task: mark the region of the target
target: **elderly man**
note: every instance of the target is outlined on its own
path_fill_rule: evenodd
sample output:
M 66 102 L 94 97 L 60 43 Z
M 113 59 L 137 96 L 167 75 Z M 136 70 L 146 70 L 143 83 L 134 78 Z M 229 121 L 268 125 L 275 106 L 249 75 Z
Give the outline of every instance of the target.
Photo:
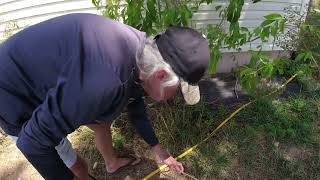
M 84 160 L 74 152 L 66 136 L 82 125 L 86 125 L 94 131 L 96 146 L 104 158 L 107 172 L 114 173 L 120 168 L 135 162 L 127 158 L 118 157 L 112 146 L 110 127 L 112 120 L 120 114 L 126 106 L 128 110 L 129 118 L 140 135 L 149 144 L 156 155 L 173 170 L 183 172 L 183 166 L 172 157 L 166 150 L 161 147 L 147 116 L 142 95 L 143 89 L 154 101 L 162 101 L 174 96 L 180 84 L 187 103 L 194 104 L 199 100 L 199 88 L 188 83 L 196 84 L 204 74 L 207 68 L 209 59 L 209 50 L 207 41 L 198 33 L 190 28 L 176 27 L 170 27 L 162 34 L 153 39 L 147 38 L 146 34 L 126 25 L 97 15 L 87 14 L 71 14 L 51 19 L 29 27 L 18 33 L 0 45 L 0 125 L 5 132 L 15 140 L 17 146 L 29 161 L 45 179 L 89 179 L 87 166 Z

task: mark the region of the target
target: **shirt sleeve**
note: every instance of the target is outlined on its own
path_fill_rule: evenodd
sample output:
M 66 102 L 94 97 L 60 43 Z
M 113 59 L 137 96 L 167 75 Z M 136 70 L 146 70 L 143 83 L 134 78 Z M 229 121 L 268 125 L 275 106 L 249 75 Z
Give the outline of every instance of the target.
M 106 64 L 101 62 L 91 61 L 70 60 L 64 67 L 58 79 L 55 87 L 49 90 L 43 103 L 35 109 L 30 119 L 24 125 L 19 135 L 17 146 L 24 155 L 45 179 L 73 179 L 73 175 L 60 158 L 55 148 L 66 135 L 72 132 L 81 125 L 90 123 L 104 110 L 110 107 L 117 100 L 120 84 L 119 79 L 112 75 Z
M 156 146 L 159 142 L 156 136 L 153 128 L 149 119 L 147 115 L 146 110 L 144 99 L 140 96 L 135 99 L 135 100 L 128 104 L 128 115 L 130 120 L 134 126 L 139 135 L 151 146 Z

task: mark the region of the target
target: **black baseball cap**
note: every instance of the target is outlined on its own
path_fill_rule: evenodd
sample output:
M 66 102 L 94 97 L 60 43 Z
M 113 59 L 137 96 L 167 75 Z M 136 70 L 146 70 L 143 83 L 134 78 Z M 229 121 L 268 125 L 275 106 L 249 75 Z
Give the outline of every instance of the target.
M 200 33 L 193 29 L 188 27 L 170 26 L 164 33 L 155 37 L 156 43 L 161 54 L 163 58 L 171 67 L 176 74 L 183 80 L 181 84 L 183 96 L 188 104 L 196 104 L 200 99 L 200 95 L 199 88 L 197 84 L 204 75 L 208 68 L 210 58 L 210 54 L 208 42 Z

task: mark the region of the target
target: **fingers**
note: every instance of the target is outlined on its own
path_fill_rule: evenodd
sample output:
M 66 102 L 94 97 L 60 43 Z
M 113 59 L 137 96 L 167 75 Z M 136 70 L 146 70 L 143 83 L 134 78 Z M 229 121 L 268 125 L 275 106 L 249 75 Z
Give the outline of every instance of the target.
M 164 159 L 164 163 L 168 165 L 170 169 L 171 170 L 176 172 L 180 174 L 184 171 L 184 169 L 182 163 L 179 162 L 171 156 L 165 160 Z
M 141 162 L 141 158 L 139 156 L 135 154 L 131 154 L 131 155 L 134 159 L 131 163 L 131 165 L 135 165 Z
M 182 164 L 183 163 L 179 163 L 178 165 L 180 168 L 180 173 L 184 172 L 184 168 Z
M 176 164 L 172 164 L 169 166 L 171 170 L 172 170 L 180 174 L 184 171 L 184 168 L 182 164 L 178 162 Z
M 184 169 L 181 163 L 178 162 L 176 166 L 176 172 L 180 174 L 184 171 Z

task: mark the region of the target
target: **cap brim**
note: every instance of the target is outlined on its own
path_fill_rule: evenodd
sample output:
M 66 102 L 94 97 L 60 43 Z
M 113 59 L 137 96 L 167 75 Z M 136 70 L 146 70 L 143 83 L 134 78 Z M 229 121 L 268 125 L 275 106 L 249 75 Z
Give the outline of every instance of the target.
M 200 100 L 200 93 L 199 86 L 197 86 L 191 85 L 184 81 L 182 81 L 181 84 L 181 90 L 184 98 L 186 102 L 186 104 L 190 105 L 194 105 L 198 103 Z

